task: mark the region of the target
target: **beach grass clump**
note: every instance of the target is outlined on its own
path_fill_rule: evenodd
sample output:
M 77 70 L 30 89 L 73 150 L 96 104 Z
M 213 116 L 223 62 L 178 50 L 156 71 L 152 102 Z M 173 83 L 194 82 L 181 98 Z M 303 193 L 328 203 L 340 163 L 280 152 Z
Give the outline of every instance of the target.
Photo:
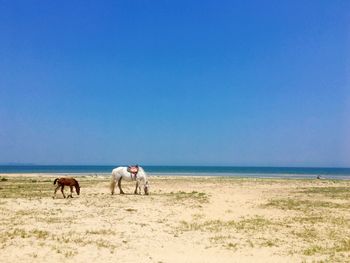
M 46 239 L 49 237 L 49 232 L 44 230 L 36 229 L 28 231 L 28 230 L 23 229 L 19 228 L 15 228 L 15 229 L 9 231 L 3 232 L 1 236 L 7 236 L 9 240 L 10 239 L 20 238 L 24 239 L 27 238 Z
M 260 247 L 277 247 L 278 245 L 279 240 L 277 239 L 271 240 L 273 239 L 263 239 L 261 243 L 260 242 Z
M 302 252 L 303 255 L 307 256 L 324 255 L 328 256 L 328 258 L 325 262 L 344 262 L 344 257 L 349 257 L 350 255 L 350 239 L 346 238 L 339 241 L 332 245 L 322 246 L 319 244 L 312 243 L 309 247 L 305 248 Z
M 310 241 L 318 240 L 319 238 L 319 231 L 314 227 L 308 227 L 304 226 L 304 228 L 300 230 L 296 231 L 293 231 L 292 233 L 299 238 L 307 242 L 312 242 Z
M 346 252 L 350 253 L 350 238 L 347 238 L 340 240 L 334 248 L 335 251 L 338 252 Z
M 348 209 L 350 208 L 350 203 L 337 203 L 328 201 L 316 200 L 304 200 L 289 198 L 285 199 L 272 199 L 267 202 L 264 206 L 267 207 L 271 207 L 280 209 L 285 210 L 291 210 L 304 211 L 321 208 Z
M 228 249 L 236 251 L 238 248 L 238 243 L 229 242 L 226 246 L 227 249 L 228 247 Z
M 311 245 L 311 246 L 303 250 L 303 254 L 307 256 L 312 256 L 316 254 L 320 254 L 324 252 L 325 250 L 326 249 L 318 245 Z
M 260 216 L 252 216 L 254 217 L 243 218 L 239 220 L 221 220 L 193 221 L 189 222 L 185 221 L 180 221 L 179 232 L 197 231 L 209 235 L 208 239 L 211 244 L 218 245 L 230 250 L 236 250 L 243 246 L 252 247 L 258 246 L 259 247 L 277 247 L 279 243 L 278 239 L 273 237 L 269 238 L 261 238 L 261 235 L 265 235 L 267 230 L 275 226 L 276 224 L 268 219 Z M 242 244 L 239 247 L 238 244 Z
M 4 181 L 1 184 L 0 194 L 0 198 L 25 198 L 38 197 L 38 198 L 51 196 L 53 192 L 53 185 L 46 182 L 41 181 L 37 180 L 33 183 L 31 179 L 22 179 L 20 180 L 15 178 L 10 180 Z
M 217 232 L 222 230 L 229 231 L 261 231 L 274 224 L 273 222 L 265 218 L 259 216 L 255 216 L 250 218 L 244 218 L 240 220 L 231 220 L 227 221 L 221 220 L 210 220 L 202 222 L 194 221 L 191 222 L 183 221 L 180 222 L 181 226 L 180 228 L 184 231 L 195 231 L 197 230 L 211 232 Z
M 331 187 L 315 187 L 303 188 L 300 192 L 300 193 L 309 194 L 315 195 L 316 194 L 325 196 L 331 198 L 342 199 L 349 200 L 350 198 L 350 186 L 335 186 Z
M 304 216 L 297 216 L 290 218 L 291 220 L 289 221 L 294 222 L 296 222 L 302 224 L 311 224 L 313 225 L 319 223 L 323 223 L 330 219 L 327 217 L 323 215 L 314 215 L 306 216 L 302 215 Z
M 175 202 L 184 202 L 189 201 L 199 203 L 208 203 L 209 201 L 209 197 L 207 193 L 194 191 L 190 192 L 178 191 L 180 192 L 171 192 L 171 193 L 167 195 L 172 198 Z
M 116 233 L 115 231 L 111 230 L 103 229 L 99 229 L 101 230 L 88 230 L 84 232 L 88 235 L 115 235 Z
M 79 253 L 75 250 L 72 250 L 70 249 L 63 252 L 63 253 L 66 258 L 70 258 L 73 257 Z
M 230 221 L 229 225 L 232 225 L 235 229 L 239 230 L 252 231 L 260 231 L 265 230 L 267 227 L 272 226 L 277 224 L 275 223 L 270 220 L 260 216 L 256 216 L 249 218 L 245 218 L 241 220 L 237 221 Z

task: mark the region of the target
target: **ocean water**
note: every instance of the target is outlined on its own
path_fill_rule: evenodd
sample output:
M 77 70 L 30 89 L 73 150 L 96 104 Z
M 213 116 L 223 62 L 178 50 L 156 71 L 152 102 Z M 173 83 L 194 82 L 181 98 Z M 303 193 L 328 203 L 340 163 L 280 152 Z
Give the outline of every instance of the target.
M 319 175 L 321 178 L 338 179 L 350 179 L 350 168 L 328 168 L 292 167 L 247 167 L 225 166 L 146 166 L 142 166 L 149 175 L 189 175 L 198 176 L 202 175 L 213 176 L 226 176 L 249 177 L 271 177 L 294 178 L 315 178 Z M 60 173 L 91 174 L 103 174 L 110 173 L 117 165 L 112 166 L 106 165 L 0 165 L 0 173 Z

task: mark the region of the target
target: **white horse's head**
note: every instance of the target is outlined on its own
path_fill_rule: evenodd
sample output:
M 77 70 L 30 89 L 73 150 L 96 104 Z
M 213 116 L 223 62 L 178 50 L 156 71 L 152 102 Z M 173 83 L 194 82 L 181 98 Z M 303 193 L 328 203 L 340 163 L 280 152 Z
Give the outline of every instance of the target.
M 146 182 L 144 185 L 144 189 L 145 195 L 149 195 L 149 183 L 147 179 Z
M 139 167 L 139 173 L 138 177 L 139 175 L 142 179 L 143 177 L 143 183 L 144 191 L 145 195 L 148 195 L 149 193 L 149 183 L 147 178 L 147 174 L 146 173 L 142 167 Z

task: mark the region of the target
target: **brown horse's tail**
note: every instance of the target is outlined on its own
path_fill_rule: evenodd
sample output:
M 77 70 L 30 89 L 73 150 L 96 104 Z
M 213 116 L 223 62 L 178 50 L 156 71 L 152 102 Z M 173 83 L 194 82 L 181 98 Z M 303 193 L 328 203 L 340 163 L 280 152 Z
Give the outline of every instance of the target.
M 53 183 L 55 185 L 59 178 L 56 178 Z

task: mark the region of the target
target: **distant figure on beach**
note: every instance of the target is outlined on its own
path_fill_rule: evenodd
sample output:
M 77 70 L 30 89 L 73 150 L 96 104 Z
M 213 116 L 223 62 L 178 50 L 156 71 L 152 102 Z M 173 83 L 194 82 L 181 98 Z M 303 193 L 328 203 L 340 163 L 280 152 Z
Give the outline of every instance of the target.
M 69 185 L 71 193 L 68 195 L 68 199 L 69 197 L 73 198 L 72 194 L 73 192 L 73 187 L 75 187 L 77 195 L 81 194 L 80 193 L 80 188 L 79 184 L 77 180 L 71 177 L 64 177 L 60 178 L 57 178 L 55 179 L 53 184 L 55 185 L 57 182 L 57 186 L 55 190 L 54 189 L 54 194 L 53 198 L 55 198 L 57 190 L 60 188 L 64 198 L 66 198 L 65 194 L 64 193 L 64 187 Z
M 318 174 L 317 179 L 321 179 L 320 174 L 319 176 Z

